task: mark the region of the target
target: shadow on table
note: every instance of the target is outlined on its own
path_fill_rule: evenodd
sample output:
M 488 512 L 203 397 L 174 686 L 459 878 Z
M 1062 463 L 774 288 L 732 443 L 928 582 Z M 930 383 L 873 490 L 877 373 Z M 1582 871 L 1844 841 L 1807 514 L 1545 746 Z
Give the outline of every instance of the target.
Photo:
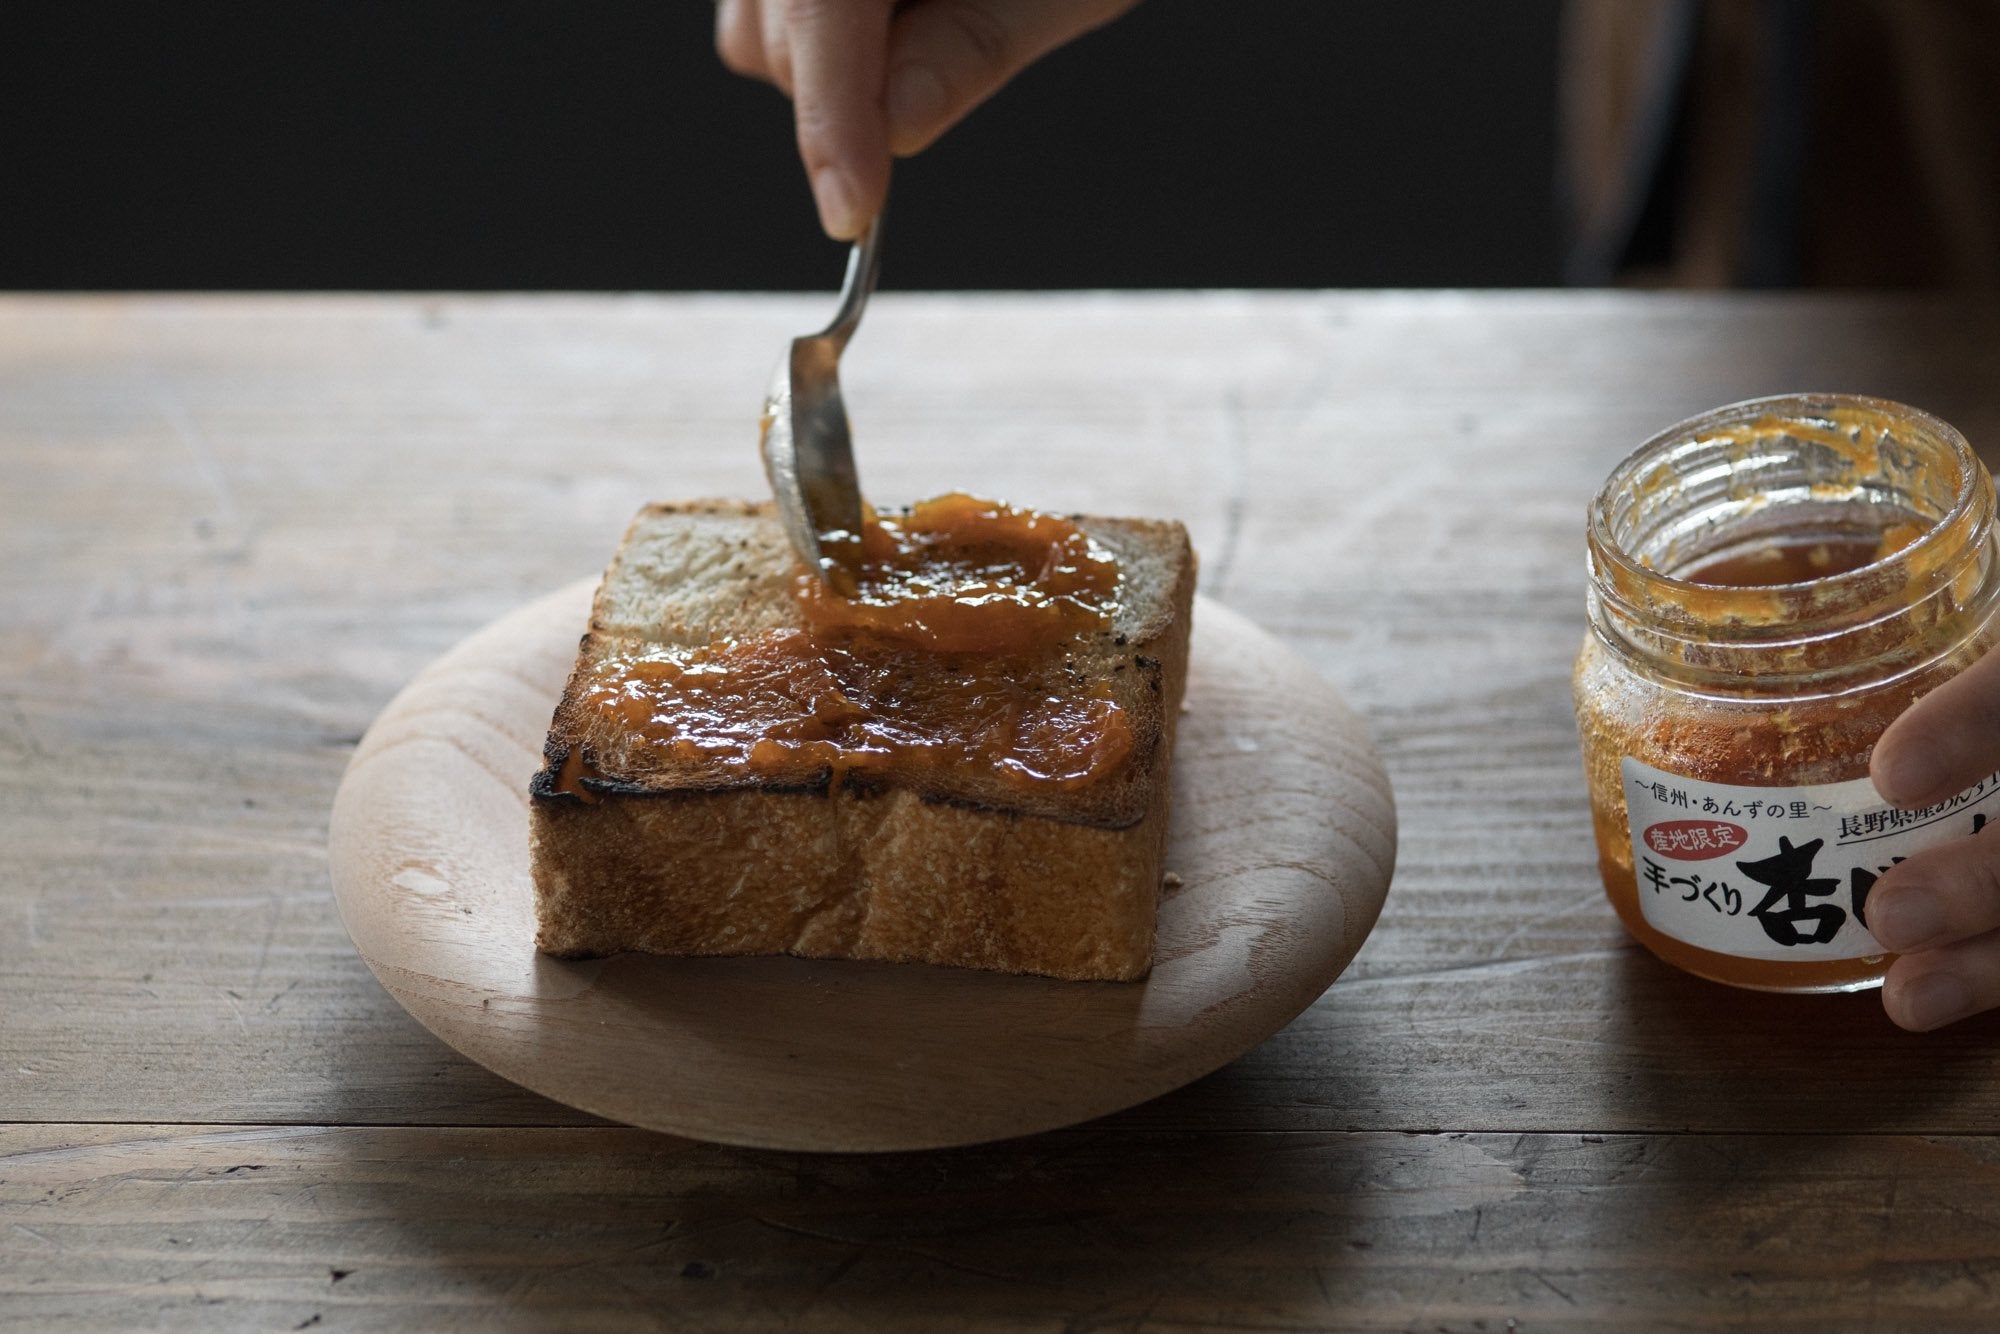
M 622 1129 L 380 1131 L 352 1139 L 338 1203 L 376 1254 L 344 1257 L 338 1300 L 396 1303 L 406 1317 L 428 1304 L 456 1327 L 952 1329 L 993 1326 L 1101 1331 L 1157 1324 L 1171 1328 L 1467 1328 L 1465 1312 L 1547 1328 L 1788 1319 L 1799 1329 L 1858 1300 L 1891 1314 L 1938 1301 L 1938 1268 L 2000 1255 L 2000 1209 L 1989 1204 L 2000 1168 L 1990 1143 L 1893 1136 L 1133 1131 L 1098 1125 L 994 1146 L 906 1155 L 830 1156 L 731 1150 Z M 1883 1201 L 1903 1192 L 1898 1230 L 1884 1231 Z
M 1610 971 L 1608 1002 L 1610 1063 L 1624 1068 L 1601 1086 L 1607 1119 L 1611 1127 L 1758 1133 L 1841 1132 L 1945 1133 L 1989 1130 L 2000 1122 L 2000 1086 L 1991 1076 L 2000 1042 L 2000 1015 L 1986 1015 L 1928 1034 L 1908 1034 L 1887 1020 L 1877 991 L 1820 995 L 1785 995 L 1737 989 L 1698 979 L 1635 949 L 1623 952 Z
M 1482 1201 L 1499 1210 L 1522 1195 L 1521 1174 L 1490 1146 L 1465 1140 L 1416 1143 L 1394 1135 L 1175 1134 L 1086 1128 L 980 1148 L 877 1156 L 810 1155 L 737 1150 L 622 1129 L 384 1132 L 352 1141 L 368 1160 L 344 1164 L 347 1208 L 361 1213 L 380 1258 L 350 1257 L 354 1300 L 380 1298 L 355 1279 L 403 1283 L 427 1273 L 433 1300 L 458 1312 L 505 1306 L 511 1323 L 538 1309 L 567 1327 L 619 1327 L 611 1313 L 671 1312 L 676 1328 L 882 1324 L 903 1328 L 961 1328 L 972 1318 L 1040 1327 L 1123 1328 L 1147 1318 L 1200 1324 L 1318 1308 L 1381 1284 L 1368 1267 L 1441 1231 L 1459 1231 L 1458 1218 Z M 398 1133 L 422 1145 L 421 1158 L 392 1162 Z
M 1084 1127 L 989 1145 L 936 1152 L 839 1156 L 730 1149 L 616 1127 L 380 1129 L 340 1135 L 331 1174 L 378 1256 L 356 1256 L 340 1296 L 379 1301 L 385 1283 L 477 1327 L 482 1309 L 512 1326 L 954 1328 L 977 1322 L 1095 1330 L 1144 1325 L 1267 1325 L 1318 1317 L 1340 1327 L 1407 1327 L 1421 1311 L 1445 1318 L 1469 1310 L 1560 1324 L 1633 1313 L 1632 1292 L 1672 1292 L 1678 1316 L 1798 1315 L 1799 1304 L 1855 1297 L 1822 1272 L 1829 1246 L 1851 1259 L 1866 1296 L 1892 1311 L 1935 1291 L 1934 1278 L 1881 1227 L 1881 1201 L 1899 1190 L 1932 1255 L 2000 1255 L 2000 1212 L 1985 1205 L 2000 1169 L 1987 1142 L 1868 1132 L 1958 1131 L 1993 1122 L 1985 1072 L 2000 1024 L 1984 1021 L 1921 1037 L 1888 1026 L 1873 995 L 1786 998 L 1715 987 L 1627 949 L 1607 957 L 1574 1031 L 1592 1031 L 1597 1083 L 1576 1097 L 1530 1104 L 1508 1116 L 1473 1092 L 1459 1107 L 1496 1116 L 1488 1126 L 1436 1130 L 1313 1128 L 1340 1116 L 1390 1116 L 1398 1086 L 1341 1017 L 1354 999 L 1175 1095 Z M 1305 1085 L 1291 1068 L 1305 1054 L 1359 1071 L 1338 1084 Z M 1312 1087 L 1357 1101 L 1350 1109 L 1282 1107 L 1278 1098 Z M 1600 1115 L 1597 1124 L 1549 1129 L 1552 1110 Z

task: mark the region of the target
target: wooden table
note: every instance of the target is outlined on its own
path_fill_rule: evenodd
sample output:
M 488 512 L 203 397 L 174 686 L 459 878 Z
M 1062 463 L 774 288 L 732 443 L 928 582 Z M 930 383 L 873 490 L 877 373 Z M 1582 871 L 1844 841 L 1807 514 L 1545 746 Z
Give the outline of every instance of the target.
M 1567 691 L 1582 615 L 1581 511 L 1609 465 L 1646 435 L 1693 410 L 1758 393 L 1834 387 L 1912 400 L 2000 447 L 2000 307 L 1899 298 L 1521 294 L 889 295 L 874 308 L 845 373 L 873 493 L 901 499 L 957 486 L 1056 508 L 1183 515 L 1204 555 L 1204 590 L 1288 640 L 1367 715 L 1399 794 L 1401 862 L 1380 926 L 1347 975 L 1291 1027 L 1209 1079 L 1110 1119 L 1026 1140 L 940 1153 L 835 1158 L 710 1147 L 598 1122 L 511 1086 L 456 1055 L 398 1009 L 355 956 L 333 908 L 324 853 L 329 802 L 360 732 L 406 678 L 483 622 L 598 567 L 642 500 L 758 491 L 753 411 L 780 341 L 824 316 L 824 298 L 5 298 L 0 323 L 0 1326 L 34 1329 L 1540 1330 L 1733 1325 L 1923 1330 L 2000 1324 L 2000 1019 L 1910 1037 L 1888 1025 L 1874 996 L 1784 998 L 1727 990 L 1674 973 L 1627 943 L 1599 891 Z

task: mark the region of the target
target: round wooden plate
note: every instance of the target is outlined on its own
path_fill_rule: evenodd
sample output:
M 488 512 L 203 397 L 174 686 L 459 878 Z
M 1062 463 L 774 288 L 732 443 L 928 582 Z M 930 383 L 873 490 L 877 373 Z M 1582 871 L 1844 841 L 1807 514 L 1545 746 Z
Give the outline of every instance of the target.
M 330 841 L 332 880 L 346 928 L 375 975 L 420 1022 L 471 1059 L 547 1097 L 621 1122 L 705 1140 L 788 1150 L 883 1151 L 974 1143 L 1055 1128 L 1134 1105 L 1216 1069 L 1282 1027 L 1316 999 L 1352 959 L 1379 913 L 1394 862 L 1395 820 L 1389 785 L 1355 715 L 1303 662 L 1242 617 L 1198 599 L 1187 698 L 1176 754 L 1173 824 L 1154 971 L 1141 984 L 1077 983 L 925 966 L 784 958 L 552 960 L 535 952 L 527 841 L 527 785 L 586 620 L 593 582 L 581 582 L 516 611 L 469 638 L 419 675 L 381 714 L 359 746 L 334 801 Z

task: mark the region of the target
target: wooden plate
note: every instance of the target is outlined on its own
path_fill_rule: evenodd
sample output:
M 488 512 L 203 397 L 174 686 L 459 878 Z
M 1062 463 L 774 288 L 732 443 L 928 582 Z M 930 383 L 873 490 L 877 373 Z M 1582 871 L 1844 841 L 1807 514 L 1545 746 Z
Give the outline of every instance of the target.
M 587 616 L 593 582 L 581 582 L 516 611 L 469 638 L 423 672 L 385 709 L 360 744 L 335 799 L 330 840 L 332 879 L 346 927 L 374 974 L 419 1021 L 471 1059 L 545 1096 L 618 1121 L 700 1139 L 787 1150 L 900 1150 L 973 1143 L 1060 1127 L 1148 1100 L 1218 1068 L 1291 1021 L 1340 974 L 1377 918 L 1393 867 L 1396 828 L 1388 782 L 1353 713 L 1309 668 L 1263 631 L 1218 605 L 1197 601 L 1188 693 L 1176 758 L 1173 827 L 1155 970 L 1142 984 L 1071 983 L 926 966 L 776 958 L 552 960 L 534 951 L 525 791 Z

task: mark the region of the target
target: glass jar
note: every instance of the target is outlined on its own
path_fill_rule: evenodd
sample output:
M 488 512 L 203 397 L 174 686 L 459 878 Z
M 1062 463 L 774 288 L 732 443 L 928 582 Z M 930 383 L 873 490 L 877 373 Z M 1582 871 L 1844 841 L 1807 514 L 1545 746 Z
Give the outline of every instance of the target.
M 1811 394 L 1756 400 L 1719 409 L 1658 434 L 1613 470 L 1589 512 L 1589 629 L 1575 667 L 1575 699 L 1602 876 L 1610 901 L 1632 936 L 1666 961 L 1712 980 L 1771 991 L 1846 991 L 1879 985 L 1890 959 L 1866 930 L 1866 895 L 1880 873 L 1916 849 L 1975 831 L 2000 810 L 1996 778 L 1922 811 L 1897 811 L 1880 801 L 1866 775 L 1874 743 L 1912 701 L 1962 669 L 1992 642 L 2000 591 L 1991 479 L 1962 436 L 1944 421 L 1882 399 Z

